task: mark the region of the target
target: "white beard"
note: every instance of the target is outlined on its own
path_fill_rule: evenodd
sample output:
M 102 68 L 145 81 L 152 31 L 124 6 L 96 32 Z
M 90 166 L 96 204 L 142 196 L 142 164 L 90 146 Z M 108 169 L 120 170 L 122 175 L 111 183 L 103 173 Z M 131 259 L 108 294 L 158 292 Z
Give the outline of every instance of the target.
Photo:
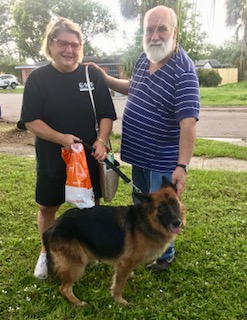
M 173 42 L 173 37 L 172 37 L 166 41 L 151 41 L 147 42 L 145 38 L 143 41 L 143 45 L 144 51 L 146 54 L 149 60 L 154 63 L 157 63 L 163 60 L 164 59 L 172 52 L 173 48 L 174 40 Z

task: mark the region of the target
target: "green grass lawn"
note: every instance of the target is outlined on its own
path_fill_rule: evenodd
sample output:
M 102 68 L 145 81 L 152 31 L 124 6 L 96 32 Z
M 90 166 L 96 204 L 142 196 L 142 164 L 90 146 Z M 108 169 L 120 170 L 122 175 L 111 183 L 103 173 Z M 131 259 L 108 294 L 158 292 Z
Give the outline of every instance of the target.
M 94 319 L 107 320 L 111 319 L 184 320 L 246 320 L 247 316 L 247 248 L 246 244 L 247 232 L 247 172 L 240 173 L 199 170 L 190 170 L 187 180 L 186 190 L 182 197 L 187 209 L 187 225 L 183 233 L 178 236 L 176 243 L 177 262 L 166 272 L 159 275 L 153 275 L 142 266 L 137 268 L 133 277 L 128 281 L 123 293 L 130 303 L 129 307 L 123 307 L 115 304 L 109 294 L 112 272 L 112 267 L 101 263 L 89 266 L 84 276 L 75 286 L 75 292 L 78 297 L 89 303 L 88 307 L 77 308 L 62 298 L 58 290 L 58 284 L 52 280 L 41 281 L 33 277 L 33 271 L 39 252 L 39 240 L 36 221 L 37 217 L 37 209 L 34 199 L 35 177 L 35 160 L 28 158 L 0 155 L 0 211 L 1 215 L 0 234 L 0 319 L 16 320 L 31 319 L 63 320 L 74 319 Z M 112 205 L 126 205 L 131 203 L 131 187 L 120 181 L 119 189 Z M 130 177 L 130 167 L 122 167 L 123 172 Z M 59 214 L 70 206 L 63 204 Z
M 244 146 L 240 146 L 225 142 L 219 142 L 219 141 L 203 139 L 197 138 L 196 141 L 194 150 L 193 155 L 196 156 L 203 156 L 207 158 L 227 157 L 242 160 L 247 160 L 247 148 Z
M 243 160 L 247 160 L 247 151 L 246 147 L 232 144 L 225 142 L 219 142 L 219 141 L 203 139 L 197 138 L 196 141 L 194 151 L 194 156 L 203 156 L 208 158 L 223 157 L 228 157 Z M 116 152 L 120 152 L 120 140 L 121 138 L 120 134 L 113 134 L 111 135 L 111 139 L 112 149 Z
M 247 82 L 243 81 L 235 84 L 229 84 L 217 87 L 218 88 L 200 88 L 201 104 L 203 106 L 247 106 Z
M 22 94 L 23 92 L 23 88 L 19 88 L 18 85 L 16 89 L 13 89 L 9 88 L 11 89 L 6 88 L 8 89 L 2 89 L 1 87 L 0 91 L 0 94 L 7 94 L 11 93 L 18 94 Z

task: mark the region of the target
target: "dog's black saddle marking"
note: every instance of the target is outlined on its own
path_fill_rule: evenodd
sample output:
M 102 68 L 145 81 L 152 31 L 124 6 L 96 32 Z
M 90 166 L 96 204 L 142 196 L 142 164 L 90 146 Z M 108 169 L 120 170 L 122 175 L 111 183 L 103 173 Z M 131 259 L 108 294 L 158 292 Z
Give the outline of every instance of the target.
M 108 206 L 94 206 L 96 207 L 81 210 L 77 208 L 69 210 L 64 214 L 58 218 L 54 226 L 53 233 L 53 240 L 58 241 L 64 241 L 77 240 L 85 246 L 99 258 L 115 258 L 122 252 L 124 247 L 125 233 L 124 227 L 122 227 L 119 221 L 119 215 L 117 212 L 116 208 Z

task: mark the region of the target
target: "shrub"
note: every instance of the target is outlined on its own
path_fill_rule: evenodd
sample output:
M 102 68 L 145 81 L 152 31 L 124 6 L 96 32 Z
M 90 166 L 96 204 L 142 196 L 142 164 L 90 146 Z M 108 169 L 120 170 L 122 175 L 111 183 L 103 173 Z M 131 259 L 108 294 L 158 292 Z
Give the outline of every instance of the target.
M 205 87 L 216 87 L 222 82 L 222 78 L 221 77 L 217 72 L 212 69 L 198 69 L 198 74 L 199 82 L 200 86 Z

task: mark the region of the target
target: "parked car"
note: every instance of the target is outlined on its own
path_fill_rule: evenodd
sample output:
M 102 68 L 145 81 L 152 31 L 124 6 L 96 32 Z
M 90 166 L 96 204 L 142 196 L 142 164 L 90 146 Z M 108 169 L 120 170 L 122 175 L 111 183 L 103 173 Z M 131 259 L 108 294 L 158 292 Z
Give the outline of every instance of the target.
M 12 87 L 10 88 L 14 89 L 16 88 L 18 84 L 18 80 L 17 79 L 14 75 L 8 74 L 4 74 L 0 75 L 0 88 L 7 89 L 5 88 Z

